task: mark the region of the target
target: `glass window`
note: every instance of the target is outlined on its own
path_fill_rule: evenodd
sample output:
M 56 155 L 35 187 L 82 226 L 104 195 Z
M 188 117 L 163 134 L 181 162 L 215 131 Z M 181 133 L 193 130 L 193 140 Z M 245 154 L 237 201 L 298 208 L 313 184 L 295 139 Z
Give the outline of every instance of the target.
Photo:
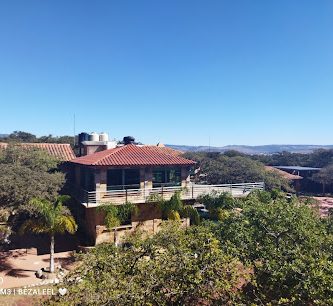
M 130 189 L 136 189 L 140 188 L 140 170 L 138 169 L 113 169 L 107 171 L 107 184 L 108 190 Z
M 90 191 L 94 191 L 95 189 L 95 179 L 93 170 L 85 168 L 81 168 L 81 187 L 85 190 Z
M 123 189 L 123 178 L 122 169 L 113 169 L 107 171 L 107 184 L 108 190 L 112 190 Z
M 157 169 L 153 170 L 153 187 L 172 186 L 180 186 L 181 184 L 181 169 L 179 168 L 159 168 L 161 169 Z
M 140 188 L 140 170 L 138 169 L 126 169 L 123 171 L 125 171 L 124 180 L 125 178 L 124 186 L 125 184 L 125 189 L 136 189 Z

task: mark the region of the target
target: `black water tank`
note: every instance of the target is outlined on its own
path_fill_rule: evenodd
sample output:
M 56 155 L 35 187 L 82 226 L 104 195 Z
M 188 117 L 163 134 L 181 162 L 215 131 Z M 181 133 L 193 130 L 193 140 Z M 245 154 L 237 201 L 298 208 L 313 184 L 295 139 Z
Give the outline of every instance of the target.
M 81 132 L 78 136 L 78 143 L 80 144 L 84 141 L 88 141 L 89 139 L 89 134 L 84 132 Z
M 129 144 L 133 144 L 135 142 L 135 138 L 131 136 L 126 136 L 123 138 L 123 142 L 125 145 Z

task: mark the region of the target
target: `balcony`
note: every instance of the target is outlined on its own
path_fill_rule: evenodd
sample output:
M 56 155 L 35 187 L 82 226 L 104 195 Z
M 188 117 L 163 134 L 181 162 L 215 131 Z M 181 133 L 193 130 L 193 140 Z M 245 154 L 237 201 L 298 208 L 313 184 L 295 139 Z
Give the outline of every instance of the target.
M 168 201 L 175 192 L 180 192 L 182 200 L 194 200 L 199 196 L 213 192 L 229 192 L 235 197 L 242 197 L 247 195 L 254 190 L 264 190 L 264 182 L 258 182 L 256 183 L 228 184 L 218 185 L 200 185 L 191 183 L 186 186 L 188 187 L 172 186 L 152 188 L 134 189 L 124 189 L 114 190 L 108 187 L 106 191 L 83 191 L 81 197 L 81 203 L 86 207 L 95 207 L 104 203 L 111 203 L 115 205 L 120 205 L 129 202 L 136 204 L 151 202 L 154 198 L 159 197 Z

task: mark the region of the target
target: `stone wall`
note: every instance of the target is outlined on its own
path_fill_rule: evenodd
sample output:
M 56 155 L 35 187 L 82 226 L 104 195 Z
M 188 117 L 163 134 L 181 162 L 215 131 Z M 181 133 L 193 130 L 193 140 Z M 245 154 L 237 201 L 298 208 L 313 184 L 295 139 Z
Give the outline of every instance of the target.
M 139 229 L 145 232 L 150 235 L 157 233 L 161 229 L 161 225 L 163 221 L 160 219 L 152 219 L 154 220 L 149 220 L 138 222 L 134 222 L 130 225 L 125 227 L 119 227 L 116 232 L 116 240 L 115 237 L 115 231 L 111 231 L 106 228 L 106 226 L 99 226 L 101 225 L 96 226 L 96 245 L 103 243 L 121 243 L 125 236 L 130 233 L 134 231 Z M 189 218 L 181 219 L 181 227 L 190 227 L 190 222 Z
M 143 230 L 149 234 L 155 234 L 160 230 L 162 221 L 161 216 L 161 212 L 157 204 L 150 203 L 143 204 L 138 204 L 138 214 L 132 217 L 131 224 L 127 225 L 121 226 L 117 229 L 117 241 L 121 241 L 125 234 L 133 231 L 137 229 Z M 85 224 L 87 231 L 87 233 L 92 240 L 95 241 L 95 245 L 105 242 L 115 242 L 114 231 L 109 231 L 106 227 L 104 221 L 105 213 L 96 209 L 96 207 L 92 207 L 90 208 L 85 208 Z M 186 218 L 182 220 L 182 226 L 186 227 L 190 225 L 190 220 Z

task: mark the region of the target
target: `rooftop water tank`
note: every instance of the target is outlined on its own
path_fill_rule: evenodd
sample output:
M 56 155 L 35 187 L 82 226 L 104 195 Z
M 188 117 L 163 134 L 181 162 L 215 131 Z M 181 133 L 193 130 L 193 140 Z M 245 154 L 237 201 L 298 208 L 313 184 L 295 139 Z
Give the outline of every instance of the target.
M 89 141 L 99 141 L 99 134 L 95 133 L 97 132 L 92 132 L 89 136 Z
M 88 141 L 89 139 L 89 134 L 85 132 L 81 132 L 78 136 L 78 143 L 80 144 L 84 141 Z
M 126 136 L 123 138 L 123 142 L 125 145 L 129 144 L 133 144 L 135 142 L 135 138 L 132 136 Z
M 108 134 L 104 132 L 103 132 L 99 134 L 99 141 L 107 142 L 109 139 Z

